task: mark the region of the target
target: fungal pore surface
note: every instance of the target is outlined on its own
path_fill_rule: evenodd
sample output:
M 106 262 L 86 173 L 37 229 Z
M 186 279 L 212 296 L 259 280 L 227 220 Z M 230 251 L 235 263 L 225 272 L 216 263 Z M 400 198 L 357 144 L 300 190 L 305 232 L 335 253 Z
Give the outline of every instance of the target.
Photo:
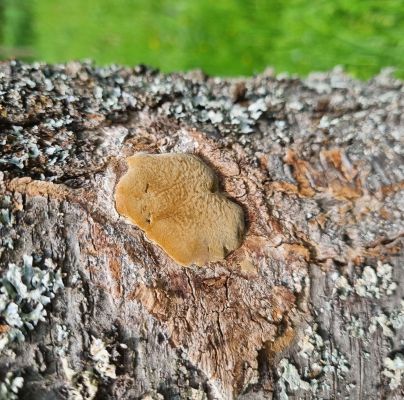
M 211 262 L 223 260 L 227 254 L 240 246 L 245 229 L 243 209 L 219 191 L 218 179 L 214 171 L 199 158 L 189 154 L 166 154 L 152 155 L 140 153 L 127 158 L 128 171 L 118 182 L 115 193 L 116 210 L 143 230 L 148 238 L 159 245 L 178 263 L 184 266 L 192 264 L 202 265 Z

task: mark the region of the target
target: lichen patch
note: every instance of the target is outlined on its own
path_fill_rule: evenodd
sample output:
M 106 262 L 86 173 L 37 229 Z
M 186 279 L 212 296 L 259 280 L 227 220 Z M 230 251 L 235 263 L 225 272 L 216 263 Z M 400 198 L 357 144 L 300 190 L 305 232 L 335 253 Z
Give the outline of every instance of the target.
M 118 182 L 115 193 L 116 210 L 146 232 L 147 237 L 165 250 L 175 261 L 184 266 L 195 264 L 199 265 L 222 260 L 231 252 L 240 246 L 245 231 L 244 214 L 242 208 L 219 191 L 218 178 L 212 169 L 196 156 L 189 154 L 163 154 L 157 155 L 137 154 L 127 159 L 128 171 Z

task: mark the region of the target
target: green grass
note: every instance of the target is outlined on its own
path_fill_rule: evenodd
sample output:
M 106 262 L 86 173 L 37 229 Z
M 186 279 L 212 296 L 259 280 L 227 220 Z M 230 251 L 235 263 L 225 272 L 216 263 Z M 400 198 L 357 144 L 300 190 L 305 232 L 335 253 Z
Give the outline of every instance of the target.
M 0 0 L 0 57 L 21 57 L 29 60 L 32 50 L 34 35 L 32 28 L 32 4 L 25 0 Z
M 33 53 L 30 58 L 54 62 L 76 59 L 91 58 L 100 64 L 119 63 L 130 65 L 145 63 L 158 67 L 165 71 L 174 71 L 201 68 L 210 74 L 221 75 L 249 75 L 262 71 L 268 66 L 274 66 L 277 71 L 286 71 L 303 75 L 311 71 L 329 69 L 338 64 L 343 65 L 351 73 L 361 78 L 368 78 L 387 66 L 397 67 L 397 76 L 404 77 L 404 0 L 175 0 L 0 0 L 4 9 L 0 17 L 0 48 L 9 50 L 3 57 L 12 55 L 19 49 L 28 47 Z

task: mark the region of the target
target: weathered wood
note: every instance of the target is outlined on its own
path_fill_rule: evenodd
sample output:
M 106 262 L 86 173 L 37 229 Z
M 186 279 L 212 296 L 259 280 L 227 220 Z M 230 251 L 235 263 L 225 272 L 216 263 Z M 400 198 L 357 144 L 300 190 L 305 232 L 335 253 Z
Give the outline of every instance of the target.
M 269 73 L 246 79 L 211 79 L 198 72 L 167 75 L 145 68 L 99 67 L 76 62 L 64 65 L 22 64 L 14 61 L 0 64 L 0 260 L 2 293 L 0 300 L 1 390 L 12 399 L 12 388 L 23 399 L 85 398 L 108 399 L 160 398 L 175 399 L 289 399 L 400 399 L 404 393 L 404 272 L 403 267 L 404 85 L 386 72 L 365 83 L 350 78 L 338 69 L 301 80 Z M 183 268 L 114 210 L 114 187 L 126 169 L 125 158 L 137 152 L 196 154 L 215 170 L 221 180 L 221 189 L 245 209 L 247 230 L 242 246 L 221 262 Z

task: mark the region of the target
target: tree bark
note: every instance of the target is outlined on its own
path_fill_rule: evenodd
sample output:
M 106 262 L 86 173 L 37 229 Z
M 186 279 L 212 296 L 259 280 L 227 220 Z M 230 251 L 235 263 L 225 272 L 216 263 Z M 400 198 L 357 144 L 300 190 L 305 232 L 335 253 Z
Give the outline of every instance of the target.
M 0 300 L 0 379 L 3 398 L 42 399 L 369 399 L 400 399 L 404 394 L 404 327 L 403 210 L 404 98 L 403 83 L 385 72 L 367 82 L 356 81 L 339 70 L 314 74 L 305 79 L 273 75 L 270 71 L 252 78 L 228 79 L 210 78 L 197 71 L 184 74 L 166 74 L 141 66 L 132 69 L 114 66 L 100 68 L 88 63 L 71 62 L 65 65 L 25 64 L 16 61 L 0 63 L 0 263 L 2 296 Z M 114 209 L 114 186 L 126 170 L 125 158 L 135 153 L 193 153 L 212 166 L 220 178 L 221 189 L 245 210 L 247 229 L 242 245 L 223 261 L 189 268 L 180 266 Z

